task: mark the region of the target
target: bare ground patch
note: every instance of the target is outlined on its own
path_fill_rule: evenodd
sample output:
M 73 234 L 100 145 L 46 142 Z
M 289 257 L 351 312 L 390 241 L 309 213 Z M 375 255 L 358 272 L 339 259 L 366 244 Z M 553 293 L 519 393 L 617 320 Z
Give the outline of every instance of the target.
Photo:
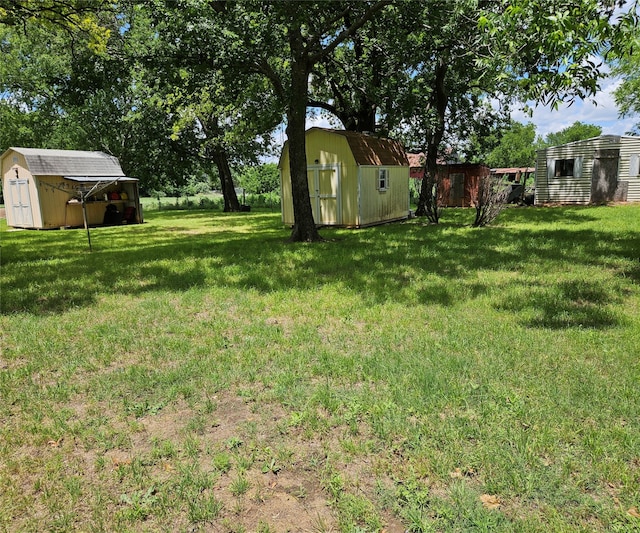
M 111 412 L 107 404 L 99 405 L 105 416 L 105 432 L 129 432 L 129 438 L 112 448 L 69 434 L 39 445 L 24 445 L 14 450 L 12 466 L 0 472 L 12 477 L 13 507 L 10 518 L 5 508 L 4 520 L 9 519 L 11 530 L 61 528 L 115 530 L 123 528 L 133 531 L 171 530 L 194 531 L 294 531 L 299 532 L 340 531 L 340 523 L 335 497 L 326 488 L 328 471 L 339 471 L 345 482 L 345 490 L 351 490 L 360 497 L 375 503 L 375 457 L 355 456 L 344 462 L 340 462 L 340 436 L 345 428 L 335 428 L 314 436 L 287 424 L 288 416 L 279 405 L 247 401 L 231 392 L 221 392 L 214 398 L 215 410 L 204 415 L 183 401 L 171 404 L 156 413 L 137 418 Z M 99 406 L 82 404 L 81 398 L 75 398 L 74 409 L 77 421 L 95 414 Z M 389 533 L 405 530 L 391 514 L 377 509 Z M 220 457 L 229 461 L 226 468 L 219 467 Z M 194 417 L 205 421 L 193 428 Z M 209 513 L 202 511 L 208 505 L 215 509 Z

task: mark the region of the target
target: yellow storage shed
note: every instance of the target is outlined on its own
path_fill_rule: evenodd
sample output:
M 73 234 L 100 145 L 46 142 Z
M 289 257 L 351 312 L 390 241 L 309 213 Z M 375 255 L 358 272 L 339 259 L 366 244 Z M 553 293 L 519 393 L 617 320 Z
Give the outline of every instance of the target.
M 311 127 L 306 134 L 307 173 L 314 220 L 318 226 L 362 227 L 409 218 L 409 164 L 405 151 L 399 142 L 354 132 Z M 282 216 L 284 224 L 293 225 L 294 221 L 289 162 L 288 143 L 284 145 L 279 164 L 281 179 Z
M 111 223 L 142 223 L 142 216 L 137 179 L 125 176 L 117 159 L 102 152 L 24 148 L 10 148 L 0 157 L 7 222 L 12 227 L 42 229 L 83 226 L 85 221 L 89 225 L 101 225 L 106 221 L 105 213 L 110 212 Z

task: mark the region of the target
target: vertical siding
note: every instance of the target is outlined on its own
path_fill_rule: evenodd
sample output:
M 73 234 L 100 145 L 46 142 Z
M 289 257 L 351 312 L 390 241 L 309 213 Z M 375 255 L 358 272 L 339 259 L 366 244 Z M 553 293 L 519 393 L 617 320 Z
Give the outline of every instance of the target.
M 382 222 L 407 218 L 409 210 L 409 167 L 393 167 L 361 166 L 361 184 L 360 195 L 361 221 L 360 225 L 364 226 Z M 386 191 L 377 190 L 378 174 L 378 168 L 389 168 L 389 185 Z
M 632 201 L 636 202 L 640 201 L 640 175 L 630 175 L 630 163 L 632 155 L 640 155 L 640 137 L 623 137 L 621 140 L 620 151 L 619 174 L 619 180 L 628 182 L 628 190 L 627 201 Z
M 341 186 L 342 224 L 346 226 L 358 226 L 361 224 L 360 219 L 359 191 L 359 169 L 349 151 L 349 159 L 341 163 Z
M 15 178 L 15 168 L 17 165 L 19 179 L 27 179 L 30 198 L 30 206 L 32 219 L 34 228 L 42 228 L 42 218 L 39 206 L 37 183 L 37 178 L 34 178 L 29 171 L 24 156 L 10 149 L 5 155 L 2 160 L 3 191 L 4 191 L 7 222 L 9 226 L 15 227 L 16 223 L 13 216 L 13 211 L 10 204 L 12 199 L 7 195 L 10 194 L 9 181 Z
M 536 181 L 535 204 L 553 203 L 588 204 L 591 199 L 591 180 L 594 161 L 594 151 L 604 149 L 614 149 L 619 147 L 618 136 L 603 136 L 597 138 L 576 142 L 561 146 L 553 147 L 538 151 L 536 166 Z M 582 157 L 582 168 L 579 176 L 563 177 L 553 177 L 549 175 L 548 162 L 559 159 L 573 159 Z
M 0 167 L 2 172 L 3 186 L 5 193 L 5 202 L 8 226 L 16 227 L 9 193 L 9 181 L 15 179 L 15 169 L 17 165 L 19 180 L 28 180 L 32 225 L 27 226 L 38 229 L 45 229 L 58 228 L 64 226 L 83 226 L 83 220 L 81 204 L 66 205 L 80 184 L 65 179 L 61 176 L 33 176 L 28 169 L 24 156 L 10 149 L 2 159 Z M 143 221 L 142 210 L 139 201 L 139 193 L 136 182 L 120 183 L 121 184 L 109 188 L 122 190 L 127 193 L 128 200 L 116 201 L 118 208 L 123 209 L 127 206 L 136 207 L 136 218 L 139 223 Z M 107 203 L 102 201 L 96 201 L 87 203 L 88 220 L 90 225 L 102 224 Z
M 322 130 L 310 130 L 307 134 L 306 141 L 307 167 L 339 165 L 341 225 L 355 227 L 369 225 L 391 220 L 407 218 L 409 210 L 409 167 L 383 167 L 389 169 L 389 187 L 387 191 L 381 192 L 377 190 L 378 167 L 357 165 L 346 138 L 341 135 Z M 280 159 L 282 211 L 282 219 L 284 224 L 290 225 L 294 223 L 289 166 L 288 144 L 286 145 Z
M 11 168 L 13 165 L 13 156 L 16 155 L 14 151 L 8 151 L 3 157 L 1 161 L 2 183 L 6 212 L 7 224 L 10 226 L 14 226 L 15 222 L 13 219 L 13 215 L 10 203 L 11 201 L 9 187 L 9 179 L 12 177 L 11 172 Z M 22 157 L 22 167 L 26 166 Z
M 282 222 L 286 225 L 294 225 L 293 206 L 290 177 L 288 150 L 288 145 L 285 145 L 280 161 L 281 193 Z
M 480 178 L 486 176 L 490 176 L 490 169 L 486 165 L 461 163 L 462 164 L 455 164 L 439 165 L 438 170 L 438 174 L 440 181 L 440 187 L 439 196 L 441 204 L 450 207 L 467 207 L 472 206 L 477 196 L 478 186 Z M 453 186 L 456 179 L 462 179 L 462 183 L 458 183 L 458 191 L 453 192 Z M 455 192 L 459 193 L 456 197 Z M 456 178 L 453 176 L 461 176 Z
M 338 165 L 340 180 L 340 195 L 342 219 L 342 225 L 358 225 L 358 168 L 346 140 L 343 136 L 320 130 L 307 131 L 306 143 L 307 167 L 322 165 L 320 166 Z M 286 145 L 280 160 L 282 211 L 282 220 L 285 225 L 294 225 L 293 203 L 290 178 L 288 145 Z
M 53 176 L 40 176 L 38 179 L 38 184 L 40 203 L 40 207 L 42 214 L 42 228 L 58 228 L 65 225 L 72 226 L 78 226 L 83 225 L 83 220 L 81 207 L 71 205 L 67 208 L 67 202 L 72 196 L 66 192 L 66 190 L 73 191 L 72 184 L 61 177 Z
M 344 136 L 321 130 L 311 130 L 307 135 L 307 166 L 320 165 L 324 166 L 331 165 L 338 165 L 340 181 L 340 209 L 342 217 L 341 225 L 351 226 L 358 225 L 358 169 L 347 140 Z

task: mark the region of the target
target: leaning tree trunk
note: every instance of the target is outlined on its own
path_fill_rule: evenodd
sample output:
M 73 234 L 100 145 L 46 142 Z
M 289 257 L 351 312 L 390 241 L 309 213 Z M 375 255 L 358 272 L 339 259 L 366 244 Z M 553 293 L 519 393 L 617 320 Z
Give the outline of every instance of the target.
M 289 144 L 289 163 L 293 206 L 294 224 L 290 240 L 296 242 L 313 242 L 322 240 L 318 232 L 313 216 L 310 198 L 307 174 L 305 129 L 309 71 L 306 62 L 302 59 L 292 61 L 291 70 L 291 90 L 287 115 L 287 126 L 286 131 Z M 292 30 L 290 40 L 294 58 L 303 58 L 305 53 L 302 44 L 302 36 L 297 32 Z
M 213 160 L 216 165 L 219 174 L 224 203 L 224 212 L 238 212 L 242 210 L 236 193 L 226 152 L 222 149 L 214 149 L 211 155 Z

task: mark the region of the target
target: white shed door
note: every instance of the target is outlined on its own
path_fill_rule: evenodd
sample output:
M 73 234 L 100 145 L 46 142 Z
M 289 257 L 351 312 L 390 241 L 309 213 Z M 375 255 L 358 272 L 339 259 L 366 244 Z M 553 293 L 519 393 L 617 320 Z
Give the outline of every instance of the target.
M 9 204 L 12 211 L 13 219 L 13 225 L 19 227 L 33 227 L 33 220 L 30 199 L 28 179 L 14 179 L 9 181 Z
M 339 169 L 339 165 L 321 165 L 317 166 L 309 166 L 307 170 L 310 196 L 314 220 L 317 225 L 337 225 L 341 224 L 340 200 L 340 192 L 339 188 L 340 184 Z

